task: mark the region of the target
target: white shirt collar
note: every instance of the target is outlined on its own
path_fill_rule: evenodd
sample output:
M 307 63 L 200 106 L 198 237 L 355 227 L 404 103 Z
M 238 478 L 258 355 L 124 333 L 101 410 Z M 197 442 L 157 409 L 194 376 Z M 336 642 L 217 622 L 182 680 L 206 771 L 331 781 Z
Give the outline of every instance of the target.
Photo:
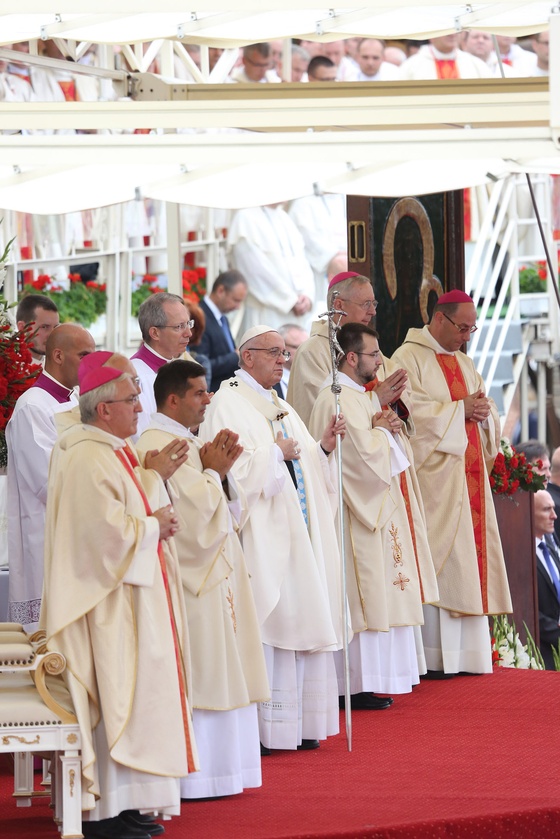
M 163 359 L 167 362 L 168 362 L 173 359 L 166 358 L 157 352 L 150 346 L 144 342 L 143 343 L 145 348 L 155 355 L 157 357 Z
M 205 294 L 204 301 L 220 325 L 221 325 L 221 319 L 223 314 L 218 308 L 208 295 Z
M 192 438 L 194 437 L 190 429 L 168 416 L 159 412 L 155 412 L 151 417 L 148 429 L 157 429 L 176 434 L 180 436 Z

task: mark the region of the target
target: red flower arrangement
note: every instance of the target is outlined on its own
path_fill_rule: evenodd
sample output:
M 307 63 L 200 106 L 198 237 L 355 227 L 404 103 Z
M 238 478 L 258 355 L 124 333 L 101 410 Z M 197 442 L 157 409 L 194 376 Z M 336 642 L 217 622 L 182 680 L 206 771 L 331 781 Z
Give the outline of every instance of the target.
M 42 369 L 41 365 L 34 363 L 31 356 L 29 338 L 33 330 L 33 326 L 26 327 L 25 332 L 14 332 L 12 326 L 7 317 L 8 303 L 0 299 L 0 455 L 0 467 L 7 467 L 7 448 L 5 436 L 5 430 L 8 422 L 12 415 L 16 401 L 33 383 L 34 379 L 39 375 Z
M 519 490 L 534 492 L 545 488 L 545 477 L 536 472 L 533 464 L 528 462 L 524 454 L 517 452 L 506 439 L 501 439 L 500 450 L 497 455 L 489 479 L 492 492 L 496 494 L 504 494 L 510 496 Z
M 199 303 L 206 293 L 206 268 L 201 266 L 188 270 L 182 270 L 182 277 L 183 295 L 186 302 Z

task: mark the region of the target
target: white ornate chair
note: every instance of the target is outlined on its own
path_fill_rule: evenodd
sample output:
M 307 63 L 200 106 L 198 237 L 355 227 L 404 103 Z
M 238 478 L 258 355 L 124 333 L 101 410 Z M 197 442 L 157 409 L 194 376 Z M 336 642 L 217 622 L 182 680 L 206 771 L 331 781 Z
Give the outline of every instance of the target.
M 29 637 L 19 624 L 0 623 L 0 753 L 14 753 L 14 795 L 17 799 L 17 806 L 30 806 L 33 795 L 44 794 L 34 792 L 33 754 L 51 753 L 51 805 L 63 839 L 76 839 L 81 836 L 81 735 L 68 692 L 60 675 L 65 670 L 66 662 L 60 653 L 47 651 L 42 645 L 44 638 L 40 632 Z

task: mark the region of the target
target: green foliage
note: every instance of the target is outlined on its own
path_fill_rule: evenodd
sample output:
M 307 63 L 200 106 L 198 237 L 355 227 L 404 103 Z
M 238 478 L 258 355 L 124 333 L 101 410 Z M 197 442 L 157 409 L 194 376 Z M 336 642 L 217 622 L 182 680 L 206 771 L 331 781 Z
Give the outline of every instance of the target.
M 87 328 L 91 326 L 98 317 L 106 311 L 107 297 L 105 285 L 94 282 L 83 283 L 80 279 L 76 279 L 77 275 L 70 275 L 70 284 L 68 290 L 64 290 L 57 286 L 53 286 L 51 282 L 44 282 L 43 278 L 47 275 L 42 275 L 31 285 L 25 285 L 20 299 L 26 294 L 40 292 L 54 301 L 58 308 L 61 322 L 71 322 L 78 323 Z

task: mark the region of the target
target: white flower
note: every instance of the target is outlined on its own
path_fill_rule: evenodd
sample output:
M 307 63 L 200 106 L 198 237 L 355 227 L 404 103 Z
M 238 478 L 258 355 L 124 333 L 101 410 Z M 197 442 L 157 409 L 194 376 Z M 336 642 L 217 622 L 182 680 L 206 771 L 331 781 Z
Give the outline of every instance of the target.
M 505 649 L 501 648 L 500 651 L 500 665 L 504 667 L 515 667 L 515 658 L 514 654 L 512 650 L 508 648 Z

